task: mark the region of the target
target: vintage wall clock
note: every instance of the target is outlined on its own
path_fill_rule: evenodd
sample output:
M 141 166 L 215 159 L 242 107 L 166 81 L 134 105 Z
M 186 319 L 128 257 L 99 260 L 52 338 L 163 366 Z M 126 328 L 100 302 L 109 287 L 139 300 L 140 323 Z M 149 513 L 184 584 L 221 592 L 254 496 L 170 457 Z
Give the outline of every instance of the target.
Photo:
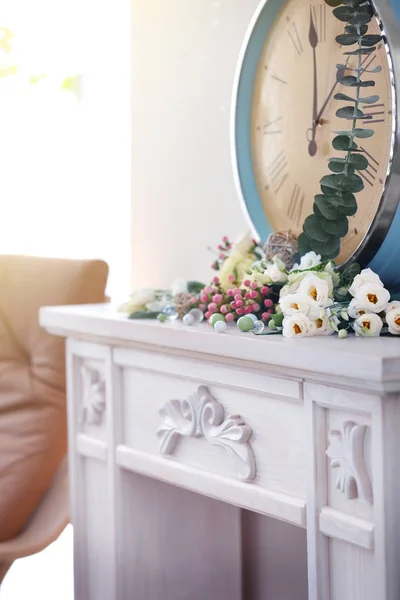
M 343 32 L 343 24 L 333 16 L 332 9 L 321 0 L 264 0 L 255 13 L 246 36 L 239 61 L 234 91 L 232 122 L 232 143 L 235 174 L 240 195 L 254 233 L 263 240 L 273 231 L 290 229 L 298 235 L 301 231 L 304 220 L 312 211 L 314 196 L 319 190 L 319 181 L 327 172 L 327 158 L 332 155 L 333 131 L 344 127 L 335 114 L 338 106 L 333 94 L 344 90 L 336 80 L 336 64 L 343 62 L 343 50 L 334 39 Z M 382 66 L 380 72 L 368 73 L 375 81 L 374 94 L 379 95 L 379 100 L 365 109 L 372 116 L 367 125 L 375 131 L 374 137 L 360 141 L 371 163 L 368 170 L 361 173 L 365 188 L 357 196 L 358 212 L 350 218 L 348 235 L 341 240 L 341 250 L 336 262 L 343 265 L 354 259 L 376 270 L 389 286 L 400 285 L 400 155 L 397 126 L 400 114 L 397 98 L 400 75 L 400 0 L 377 0 L 374 4 L 376 15 L 369 25 L 369 33 L 379 33 L 384 35 L 375 52 L 365 57 L 371 72 L 376 65 Z

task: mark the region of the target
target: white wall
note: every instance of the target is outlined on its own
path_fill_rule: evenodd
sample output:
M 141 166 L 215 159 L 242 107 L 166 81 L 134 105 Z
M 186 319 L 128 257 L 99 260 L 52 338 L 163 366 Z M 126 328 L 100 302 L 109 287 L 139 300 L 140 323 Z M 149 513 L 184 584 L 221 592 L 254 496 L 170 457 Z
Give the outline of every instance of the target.
M 216 246 L 224 233 L 235 239 L 247 226 L 233 182 L 230 152 L 230 105 L 235 68 L 242 40 L 258 0 L 132 0 L 132 221 L 132 280 L 134 285 L 168 286 L 176 276 L 206 280 L 210 278 L 213 257 L 206 247 Z

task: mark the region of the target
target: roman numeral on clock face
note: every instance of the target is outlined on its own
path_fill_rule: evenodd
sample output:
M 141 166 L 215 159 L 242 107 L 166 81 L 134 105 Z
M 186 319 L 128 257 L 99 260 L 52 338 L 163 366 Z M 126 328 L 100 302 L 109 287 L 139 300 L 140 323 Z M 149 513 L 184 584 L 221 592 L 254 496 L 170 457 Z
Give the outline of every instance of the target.
M 372 104 L 363 107 L 363 113 L 372 117 L 372 118 L 364 120 L 363 123 L 364 124 L 383 123 L 385 120 L 384 116 L 385 114 L 385 107 L 384 103 L 378 103 L 376 104 Z
M 370 153 L 360 146 L 360 148 L 363 152 L 368 158 L 369 164 L 368 168 L 364 170 L 357 171 L 362 178 L 368 185 L 373 186 L 378 174 L 379 163 Z
M 302 213 L 302 211 L 305 195 L 297 184 L 294 184 L 287 211 L 287 215 L 291 221 L 293 221 L 298 227 L 300 224 L 300 220 Z
M 289 174 L 287 170 L 288 165 L 286 157 L 284 151 L 281 151 L 269 166 L 268 171 L 270 177 L 271 187 L 276 195 L 282 187 L 286 180 Z
M 297 54 L 300 55 L 303 53 L 303 49 L 298 32 L 298 30 L 295 23 L 291 22 L 288 28 L 288 34 L 290 39 Z
M 263 131 L 263 135 L 267 135 L 278 134 L 282 133 L 281 124 L 282 119 L 283 118 L 279 117 L 277 118 L 269 121 L 262 126 L 257 127 L 258 130 L 262 130 Z
M 326 41 L 326 3 L 321 3 L 323 4 L 312 5 L 312 14 L 313 18 L 314 26 L 317 32 L 318 42 L 321 43 Z

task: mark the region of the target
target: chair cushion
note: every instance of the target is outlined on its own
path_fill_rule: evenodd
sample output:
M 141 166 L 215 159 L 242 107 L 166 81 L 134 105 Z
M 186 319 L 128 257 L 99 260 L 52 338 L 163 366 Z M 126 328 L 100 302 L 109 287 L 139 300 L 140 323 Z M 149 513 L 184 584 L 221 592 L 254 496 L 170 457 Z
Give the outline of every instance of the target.
M 15 256 L 0 256 L 0 541 L 11 539 L 22 529 L 43 497 L 65 454 L 67 445 L 66 424 L 65 361 L 64 340 L 49 334 L 38 325 L 38 314 L 40 306 L 93 303 L 103 302 L 108 270 L 106 263 L 99 261 L 83 261 Z

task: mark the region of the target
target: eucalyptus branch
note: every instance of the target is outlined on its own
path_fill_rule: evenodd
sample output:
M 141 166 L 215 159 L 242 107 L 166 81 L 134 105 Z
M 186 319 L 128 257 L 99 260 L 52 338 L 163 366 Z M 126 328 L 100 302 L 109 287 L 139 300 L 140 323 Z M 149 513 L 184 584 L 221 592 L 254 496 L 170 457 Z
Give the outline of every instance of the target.
M 363 57 L 368 56 L 375 51 L 375 46 L 383 37 L 379 35 L 368 34 L 368 25 L 372 18 L 373 12 L 370 0 L 324 0 L 328 5 L 334 7 L 333 13 L 340 21 L 345 22 L 344 33 L 336 37 L 336 41 L 342 46 L 351 46 L 357 44 L 357 49 L 343 53 L 347 58 L 345 64 L 338 64 L 338 81 L 342 86 L 355 89 L 355 97 L 341 92 L 335 94 L 334 99 L 353 104 L 341 107 L 336 112 L 336 116 L 351 122 L 348 130 L 336 131 L 332 143 L 333 149 L 347 153 L 345 157 L 332 157 L 328 159 L 328 167 L 331 172 L 320 180 L 321 193 L 314 197 L 313 214 L 307 217 L 303 225 L 303 232 L 299 237 L 299 251 L 301 255 L 311 250 L 321 255 L 323 260 L 335 258 L 340 250 L 340 240 L 348 233 L 348 218 L 357 212 L 357 204 L 354 194 L 360 192 L 364 187 L 363 179 L 357 173 L 368 168 L 368 160 L 355 139 L 372 137 L 374 130 L 357 127 L 357 121 L 361 119 L 365 121 L 373 117 L 364 113 L 360 106 L 376 103 L 379 99 L 378 95 L 361 96 L 361 88 L 372 87 L 376 81 L 360 79 L 364 72 L 379 73 L 380 66 L 370 70 L 363 68 Z M 348 65 L 350 56 L 357 57 L 357 67 Z M 350 75 L 345 73 L 352 72 L 357 75 Z

